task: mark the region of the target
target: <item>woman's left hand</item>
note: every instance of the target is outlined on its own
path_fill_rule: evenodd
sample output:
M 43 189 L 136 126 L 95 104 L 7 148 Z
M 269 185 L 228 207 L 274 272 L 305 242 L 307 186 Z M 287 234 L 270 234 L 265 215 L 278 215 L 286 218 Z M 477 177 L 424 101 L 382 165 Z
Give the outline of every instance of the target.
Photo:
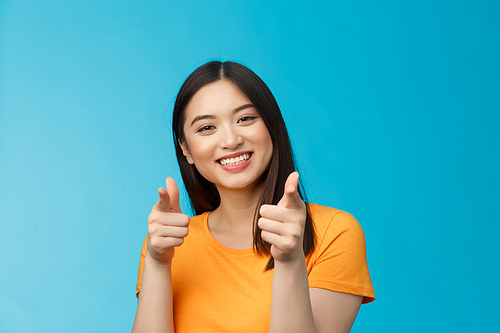
M 303 239 L 304 227 L 306 219 L 306 206 L 298 192 L 298 184 L 299 176 L 298 172 L 293 172 L 288 177 L 286 181 L 283 196 L 277 205 L 262 205 L 260 209 L 261 217 L 258 222 L 258 226 L 262 229 L 262 239 L 271 244 L 271 254 L 275 261 L 283 263 L 291 262 L 297 260 L 304 260 L 303 243 Z

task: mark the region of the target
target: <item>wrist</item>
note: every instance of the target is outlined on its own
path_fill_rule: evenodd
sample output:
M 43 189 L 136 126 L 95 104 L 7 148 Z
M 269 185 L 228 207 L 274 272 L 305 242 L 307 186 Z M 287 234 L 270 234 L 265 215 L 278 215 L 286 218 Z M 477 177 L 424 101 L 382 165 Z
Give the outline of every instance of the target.
M 304 253 L 303 255 L 303 251 L 300 256 L 300 254 L 289 260 L 281 261 L 275 259 L 275 268 L 282 269 L 280 268 L 287 269 L 302 269 L 306 267 L 306 263 Z
M 170 260 L 166 262 L 160 262 L 151 257 L 147 251 L 145 258 L 145 265 L 147 265 L 150 269 L 159 270 L 166 270 L 170 271 L 171 267 L 171 260 Z

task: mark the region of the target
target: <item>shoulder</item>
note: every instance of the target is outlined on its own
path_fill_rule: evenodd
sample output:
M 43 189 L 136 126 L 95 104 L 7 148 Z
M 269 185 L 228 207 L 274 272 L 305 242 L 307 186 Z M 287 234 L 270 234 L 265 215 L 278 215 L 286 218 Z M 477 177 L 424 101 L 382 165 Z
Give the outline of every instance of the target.
M 202 227 L 204 223 L 204 221 L 206 221 L 210 212 L 208 211 L 201 214 L 191 217 L 190 218 L 190 224 L 189 226 L 190 228 L 195 227 Z
M 363 235 L 363 231 L 358 221 L 349 213 L 338 209 L 317 204 L 309 203 L 308 208 L 314 227 L 316 236 L 320 237 L 326 233 L 339 235 L 346 232 L 354 234 L 359 234 Z
M 313 204 L 307 204 L 312 219 L 315 233 L 315 248 L 306 259 L 308 268 L 309 282 L 309 287 L 324 289 L 344 293 L 364 296 L 363 303 L 371 302 L 375 297 L 367 264 L 365 236 L 359 223 L 351 214 L 334 208 Z
M 201 223 L 202 220 L 207 217 L 210 212 L 208 211 L 203 213 L 202 213 L 198 215 L 191 217 L 190 218 L 190 223 Z

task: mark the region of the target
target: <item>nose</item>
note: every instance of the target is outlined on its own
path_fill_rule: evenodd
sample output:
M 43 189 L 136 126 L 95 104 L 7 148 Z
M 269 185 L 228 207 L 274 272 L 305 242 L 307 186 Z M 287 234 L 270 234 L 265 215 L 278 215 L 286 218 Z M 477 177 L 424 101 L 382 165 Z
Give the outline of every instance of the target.
M 243 143 L 243 139 L 237 129 L 230 126 L 226 126 L 222 131 L 220 131 L 221 136 L 220 139 L 220 147 L 224 149 L 234 149 L 236 148 Z

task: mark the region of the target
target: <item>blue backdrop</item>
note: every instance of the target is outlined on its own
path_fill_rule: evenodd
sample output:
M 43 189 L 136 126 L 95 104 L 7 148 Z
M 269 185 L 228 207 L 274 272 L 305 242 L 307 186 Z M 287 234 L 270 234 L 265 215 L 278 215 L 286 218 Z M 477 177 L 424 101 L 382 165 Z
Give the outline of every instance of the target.
M 288 125 L 310 200 L 351 212 L 362 224 L 367 238 L 368 259 L 377 300 L 362 307 L 352 332 L 495 332 L 495 294 L 490 290 L 500 281 L 498 265 L 500 140 L 498 135 L 500 103 L 500 10 L 498 1 L 278 1 L 168 1 L 150 0 L 134 1 L 0 0 L 0 332 L 127 332 L 132 327 L 136 306 L 135 288 L 139 257 L 148 214 L 167 175 L 180 182 L 169 128 L 173 99 L 186 75 L 204 62 L 214 59 L 241 61 L 261 76 L 275 94 Z M 181 196 L 186 210 L 186 194 Z

